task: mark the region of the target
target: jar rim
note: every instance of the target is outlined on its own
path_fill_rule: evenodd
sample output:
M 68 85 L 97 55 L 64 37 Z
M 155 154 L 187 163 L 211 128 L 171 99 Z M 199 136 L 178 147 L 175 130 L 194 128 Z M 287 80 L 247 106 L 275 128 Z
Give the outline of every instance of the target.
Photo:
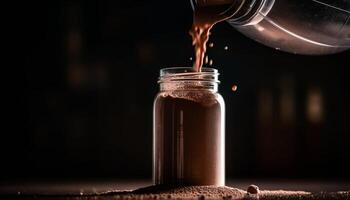
M 158 83 L 175 82 L 180 82 L 178 81 L 187 82 L 204 82 L 217 83 L 221 83 L 218 79 L 219 74 L 217 69 L 211 68 L 202 68 L 201 72 L 193 71 L 195 70 L 191 67 L 172 67 L 170 68 L 165 68 L 160 70 L 160 76 L 158 82 Z
M 160 70 L 160 77 L 168 76 L 172 76 L 191 75 L 204 75 L 206 74 L 219 75 L 218 70 L 214 68 L 211 68 L 203 67 L 200 72 L 194 71 L 195 70 L 191 67 L 167 67 L 169 68 L 164 68 Z

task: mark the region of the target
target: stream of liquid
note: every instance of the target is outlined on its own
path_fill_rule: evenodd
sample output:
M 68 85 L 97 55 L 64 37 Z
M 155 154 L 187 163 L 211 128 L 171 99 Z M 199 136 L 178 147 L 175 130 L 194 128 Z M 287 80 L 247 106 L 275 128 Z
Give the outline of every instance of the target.
M 203 65 L 203 61 L 206 53 L 206 47 L 210 35 L 210 31 L 214 25 L 231 17 L 231 16 L 224 12 L 227 7 L 229 7 L 229 3 L 232 3 L 232 0 L 221 0 L 218 4 L 218 0 L 215 5 L 211 5 L 206 1 L 202 1 L 202 3 L 197 5 L 194 11 L 193 19 L 193 23 L 192 27 L 190 31 L 190 35 L 192 36 L 192 44 L 195 50 L 195 58 L 193 66 L 194 71 L 200 72 Z

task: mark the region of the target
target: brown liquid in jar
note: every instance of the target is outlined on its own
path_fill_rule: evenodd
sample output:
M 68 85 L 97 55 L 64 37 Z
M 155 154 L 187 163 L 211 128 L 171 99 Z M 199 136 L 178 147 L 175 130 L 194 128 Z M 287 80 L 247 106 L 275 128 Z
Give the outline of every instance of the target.
M 161 93 L 155 102 L 154 118 L 155 122 L 155 160 L 155 184 L 178 185 L 216 185 L 220 186 L 224 185 L 224 125 L 223 127 L 224 119 L 223 106 L 215 93 L 201 91 L 200 95 L 188 92 L 181 92 L 180 96 L 165 93 Z
M 224 102 L 221 96 L 216 90 L 179 88 L 159 92 L 154 103 L 154 165 L 154 184 L 171 185 L 208 185 L 225 186 L 225 161 L 224 110 Z M 193 24 L 190 32 L 195 50 L 195 60 L 191 72 L 202 73 L 203 60 L 206 52 L 206 45 L 209 39 L 210 31 L 215 24 L 230 17 L 222 12 L 232 3 L 232 0 L 214 0 L 210 1 L 202 0 L 197 0 L 198 5 L 194 11 Z M 211 82 L 212 79 L 193 80 L 185 78 L 182 83 L 184 87 L 186 84 L 193 85 L 203 82 Z M 214 1 L 215 5 L 209 3 Z M 217 80 L 213 81 L 217 85 Z

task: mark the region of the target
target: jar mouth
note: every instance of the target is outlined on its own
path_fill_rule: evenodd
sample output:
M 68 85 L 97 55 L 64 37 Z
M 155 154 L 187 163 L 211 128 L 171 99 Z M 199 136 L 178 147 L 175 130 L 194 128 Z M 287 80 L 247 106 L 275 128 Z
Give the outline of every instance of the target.
M 202 68 L 200 72 L 194 71 L 195 70 L 191 67 L 172 67 L 170 68 L 165 68 L 160 70 L 160 75 L 158 83 L 168 82 L 173 81 L 206 81 L 211 82 L 218 83 L 220 82 L 218 79 L 219 74 L 217 69 L 211 68 Z
M 193 68 L 194 67 L 170 67 L 168 68 L 164 68 L 160 70 L 160 76 L 176 75 L 187 74 L 185 75 L 192 74 L 200 74 L 207 73 L 218 74 L 218 70 L 214 68 L 211 68 L 203 67 L 200 72 L 195 71 Z

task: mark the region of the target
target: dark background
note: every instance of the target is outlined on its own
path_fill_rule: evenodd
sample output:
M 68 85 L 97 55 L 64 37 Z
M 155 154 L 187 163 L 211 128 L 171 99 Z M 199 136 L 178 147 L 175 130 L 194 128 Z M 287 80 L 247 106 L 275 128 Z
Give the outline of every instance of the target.
M 4 121 L 12 128 L 1 133 L 1 180 L 111 179 L 151 179 L 152 165 L 152 113 L 153 99 L 158 90 L 157 81 L 160 68 L 192 65 L 193 50 L 188 32 L 192 21 L 192 12 L 189 1 L 97 1 L 64 1 L 28 2 L 17 6 L 12 15 L 20 19 L 16 27 L 21 36 L 15 54 L 17 61 L 23 62 L 16 70 L 25 75 L 18 94 L 20 102 L 13 106 L 13 117 L 9 117 Z M 214 61 L 214 65 L 221 73 L 220 91 L 226 102 L 226 168 L 227 178 L 277 178 L 349 180 L 350 138 L 349 115 L 350 111 L 349 84 L 348 80 L 350 57 L 349 51 L 329 56 L 310 56 L 294 55 L 274 50 L 256 43 L 237 32 L 228 23 L 220 23 L 213 29 L 211 40 L 215 46 L 209 49 L 209 55 Z M 237 92 L 230 91 L 233 84 L 239 85 Z M 224 46 L 230 47 L 226 52 Z

